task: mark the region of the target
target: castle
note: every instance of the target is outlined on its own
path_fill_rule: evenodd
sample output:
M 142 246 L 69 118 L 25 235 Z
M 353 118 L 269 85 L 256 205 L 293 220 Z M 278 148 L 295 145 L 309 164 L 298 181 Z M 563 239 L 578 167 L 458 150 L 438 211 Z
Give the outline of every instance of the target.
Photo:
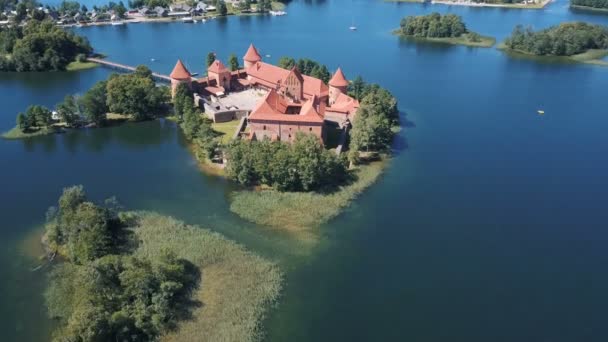
M 265 91 L 263 98 L 252 108 L 247 117 L 249 132 L 247 138 L 253 140 L 267 139 L 291 142 L 298 131 L 313 134 L 323 140 L 325 139 L 325 122 L 330 121 L 342 124 L 351 121 L 359 106 L 359 102 L 346 94 L 349 83 L 339 67 L 326 86 L 322 80 L 302 74 L 295 66 L 289 70 L 263 62 L 256 48 L 251 44 L 243 58 L 243 70 L 231 71 L 218 59 L 207 68 L 208 76 L 194 81 L 182 62 L 178 60 L 170 76 L 173 96 L 178 85 L 184 83 L 201 96 L 214 96 L 221 97 L 230 92 L 236 92 L 251 88 Z

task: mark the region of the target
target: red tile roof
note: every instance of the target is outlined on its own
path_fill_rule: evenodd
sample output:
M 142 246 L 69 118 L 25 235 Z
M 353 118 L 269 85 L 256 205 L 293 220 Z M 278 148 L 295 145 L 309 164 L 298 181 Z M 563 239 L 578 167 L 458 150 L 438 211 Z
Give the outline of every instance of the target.
M 323 119 L 319 113 L 315 110 L 314 105 L 316 98 L 314 96 L 303 104 L 299 114 L 284 114 L 288 105 L 287 101 L 274 90 L 270 90 L 266 96 L 260 101 L 250 114 L 248 118 L 249 120 L 254 122 L 258 120 L 269 121 L 297 122 L 316 123 L 323 124 Z
M 247 51 L 243 59 L 248 62 L 256 62 L 261 61 L 262 58 L 253 44 L 250 44 L 250 46 Z
M 170 78 L 178 80 L 189 80 L 191 79 L 191 75 L 179 58 L 173 70 L 170 75 Z
M 269 64 L 262 62 L 258 62 L 246 70 L 248 75 L 252 78 L 253 83 L 257 82 L 270 89 L 275 89 L 277 85 L 283 82 L 291 72 L 291 71 Z M 304 97 L 307 98 L 314 96 L 320 97 L 327 96 L 328 87 L 319 79 L 305 75 L 301 75 L 303 82 L 303 87 Z
M 219 60 L 215 60 L 208 68 L 208 72 L 220 73 L 223 72 L 228 71 L 228 70 L 224 64 Z
M 342 68 L 338 68 L 329 82 L 330 87 L 331 86 L 338 87 L 345 87 L 349 85 L 349 83 L 346 79 L 341 69 Z
M 326 107 L 326 111 L 334 112 L 338 112 L 348 114 L 354 114 L 359 107 L 359 102 L 355 99 L 345 94 L 340 93 L 336 99 L 335 103 L 330 107 Z

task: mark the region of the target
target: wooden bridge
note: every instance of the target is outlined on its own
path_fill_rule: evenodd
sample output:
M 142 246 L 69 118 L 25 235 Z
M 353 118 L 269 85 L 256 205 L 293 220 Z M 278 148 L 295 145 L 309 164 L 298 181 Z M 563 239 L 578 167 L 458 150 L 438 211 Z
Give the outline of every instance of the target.
M 132 66 L 116 63 L 102 59 L 89 57 L 86 61 L 99 64 L 105 67 L 120 71 L 129 73 L 131 72 L 135 72 L 136 68 Z M 167 75 L 156 73 L 152 73 L 152 78 L 158 82 L 171 83 L 171 78 Z

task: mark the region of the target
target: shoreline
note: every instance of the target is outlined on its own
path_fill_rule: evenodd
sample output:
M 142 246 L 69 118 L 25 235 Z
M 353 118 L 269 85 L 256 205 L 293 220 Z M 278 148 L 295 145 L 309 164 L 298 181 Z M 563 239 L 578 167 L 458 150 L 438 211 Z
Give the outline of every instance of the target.
M 479 36 L 480 42 L 469 41 L 465 34 L 458 37 L 447 37 L 443 38 L 437 37 L 438 38 L 428 37 L 416 37 L 402 34 L 398 29 L 391 32 L 395 35 L 402 39 L 416 43 L 430 43 L 441 44 L 458 45 L 470 47 L 483 48 L 491 48 L 496 44 L 496 40 L 494 37 L 481 35 L 477 33 Z M 474 33 L 476 32 L 467 32 L 470 33 Z
M 587 64 L 592 65 L 608 67 L 608 61 L 602 60 L 602 58 L 608 56 L 608 49 L 603 50 L 591 49 L 579 54 L 568 56 L 546 55 L 535 55 L 524 51 L 511 49 L 507 47 L 503 42 L 497 46 L 497 49 L 502 51 L 512 58 L 522 58 L 537 61 L 554 62 Z
M 554 0 L 544 0 L 543 2 L 528 5 L 514 4 L 500 4 L 480 3 L 459 1 L 443 0 L 434 0 L 429 3 L 434 4 L 451 5 L 456 6 L 479 7 L 509 8 L 520 9 L 542 9 Z
M 588 12 L 593 12 L 601 14 L 605 14 L 608 15 L 608 8 L 599 8 L 587 6 L 575 5 L 570 5 L 570 9 L 575 11 Z

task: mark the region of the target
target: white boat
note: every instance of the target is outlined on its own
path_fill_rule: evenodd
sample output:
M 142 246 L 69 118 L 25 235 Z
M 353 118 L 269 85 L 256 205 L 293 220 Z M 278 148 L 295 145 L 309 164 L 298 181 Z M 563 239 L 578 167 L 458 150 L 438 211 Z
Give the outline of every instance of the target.
M 124 22 L 120 21 L 114 21 L 110 24 L 113 26 L 119 26 L 124 25 Z
M 286 12 L 282 11 L 269 11 L 270 14 L 274 16 L 281 16 L 286 15 Z
M 206 23 L 207 20 L 204 18 L 200 21 L 203 23 Z
M 349 30 L 354 31 L 358 30 L 357 29 L 357 27 L 355 26 L 351 26 L 350 25 Z
M 183 23 L 193 23 L 194 21 L 192 17 L 185 17 L 181 19 Z

